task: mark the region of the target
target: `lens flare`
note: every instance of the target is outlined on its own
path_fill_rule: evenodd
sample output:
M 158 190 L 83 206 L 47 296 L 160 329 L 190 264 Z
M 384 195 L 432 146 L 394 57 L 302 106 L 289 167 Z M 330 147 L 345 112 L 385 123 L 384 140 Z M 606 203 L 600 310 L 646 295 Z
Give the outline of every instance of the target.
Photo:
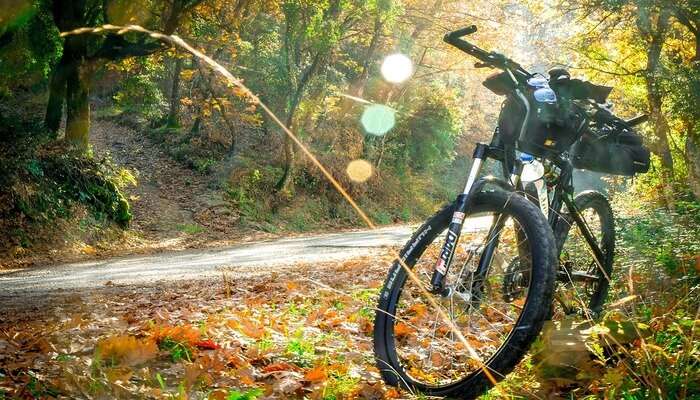
M 375 104 L 365 108 L 361 117 L 361 123 L 366 132 L 373 135 L 380 136 L 384 135 L 394 127 L 395 123 L 395 110 L 387 106 L 379 104 Z
M 346 172 L 349 178 L 353 181 L 357 183 L 362 183 L 368 180 L 371 176 L 373 172 L 373 168 L 371 164 L 367 161 L 362 159 L 357 159 L 352 161 L 347 165 Z
M 401 83 L 410 78 L 413 73 L 413 65 L 411 60 L 403 54 L 398 53 L 387 56 L 384 60 L 381 67 L 381 73 L 385 80 L 392 83 Z

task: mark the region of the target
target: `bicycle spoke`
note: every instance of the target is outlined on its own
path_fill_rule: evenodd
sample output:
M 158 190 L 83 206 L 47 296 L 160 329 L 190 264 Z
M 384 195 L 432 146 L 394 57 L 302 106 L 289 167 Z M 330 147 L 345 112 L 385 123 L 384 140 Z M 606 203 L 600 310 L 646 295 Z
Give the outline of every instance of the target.
M 438 303 L 452 322 L 472 344 L 476 352 L 484 359 L 491 357 L 506 340 L 523 308 L 517 304 L 503 301 L 502 287 L 507 268 L 511 260 L 518 258 L 518 249 L 527 243 L 527 238 L 518 238 L 519 225 L 505 214 L 491 214 L 492 229 L 475 229 L 476 223 L 484 220 L 465 220 L 466 231 L 456 246 L 453 265 L 445 279 L 449 295 L 436 297 Z M 445 383 L 472 371 L 479 367 L 463 352 L 453 350 L 462 346 L 457 342 L 455 333 L 445 328 L 444 322 L 432 315 L 420 315 L 421 292 L 408 286 L 403 292 L 396 318 L 411 321 L 410 332 L 403 332 L 409 325 L 400 328 L 397 336 L 397 352 L 406 365 L 407 372 L 417 374 L 414 378 L 434 383 Z M 437 239 L 425 252 L 413 269 L 427 287 L 436 261 L 443 241 Z M 484 277 L 475 275 L 484 251 L 490 245 L 497 246 L 487 270 L 488 274 Z M 525 289 L 520 297 L 527 295 Z

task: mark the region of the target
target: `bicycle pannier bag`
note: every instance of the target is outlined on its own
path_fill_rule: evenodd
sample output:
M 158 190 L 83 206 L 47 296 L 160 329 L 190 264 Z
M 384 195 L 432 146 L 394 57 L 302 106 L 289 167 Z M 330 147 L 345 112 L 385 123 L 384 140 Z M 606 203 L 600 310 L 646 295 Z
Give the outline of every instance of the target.
M 585 133 L 582 137 L 572 148 L 572 155 L 571 159 L 572 165 L 576 168 L 615 175 L 632 176 L 638 173 L 643 173 L 648 171 L 650 164 L 650 152 L 643 144 L 640 136 L 634 132 L 626 129 L 626 130 L 602 136 L 593 130 Z

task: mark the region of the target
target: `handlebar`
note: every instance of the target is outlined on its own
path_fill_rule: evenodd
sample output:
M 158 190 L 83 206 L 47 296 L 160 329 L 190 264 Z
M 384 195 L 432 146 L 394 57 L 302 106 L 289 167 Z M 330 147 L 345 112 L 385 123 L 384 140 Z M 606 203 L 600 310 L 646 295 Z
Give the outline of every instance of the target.
M 477 31 L 476 25 L 472 25 L 452 32 L 445 35 L 443 40 L 447 43 L 471 55 L 482 62 L 476 64 L 476 68 L 487 67 L 492 67 L 504 70 L 520 71 L 527 76 L 532 76 L 528 72 L 523 69 L 518 63 L 508 58 L 504 55 L 493 51 L 489 52 L 478 47 L 461 38 Z
M 476 25 L 472 25 L 467 27 L 451 32 L 446 36 L 450 36 L 458 38 L 474 33 L 478 30 L 477 29 Z

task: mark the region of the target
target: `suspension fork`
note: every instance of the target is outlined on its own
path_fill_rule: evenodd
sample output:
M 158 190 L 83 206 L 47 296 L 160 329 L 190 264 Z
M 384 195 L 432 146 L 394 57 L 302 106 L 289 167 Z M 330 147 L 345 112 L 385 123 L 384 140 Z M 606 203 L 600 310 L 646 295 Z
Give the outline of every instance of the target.
M 464 190 L 456 199 L 455 207 L 443 246 L 431 279 L 431 292 L 439 294 L 445 294 L 445 278 L 449 270 L 464 223 L 465 218 L 471 203 L 474 193 L 482 189 L 483 185 L 475 185 L 476 180 L 480 173 L 483 162 L 489 155 L 489 145 L 478 143 L 474 152 L 473 161 Z M 498 223 L 501 218 L 497 214 L 489 232 L 489 241 L 486 248 L 489 254 L 486 261 L 482 256 L 478 270 L 487 269 L 498 241 L 497 237 L 501 230 L 503 222 Z M 514 167 L 510 179 L 512 185 L 517 188 L 522 170 L 522 163 L 517 162 Z M 496 239 L 492 241 L 492 232 Z
M 471 290 L 475 300 L 479 300 L 482 289 L 492 263 L 494 254 L 499 242 L 501 233 L 506 220 L 502 214 L 495 214 L 486 239 L 486 244 L 473 277 L 472 286 Z M 514 189 L 523 189 L 520 180 L 523 168 L 523 163 L 516 159 L 509 180 Z M 522 238 L 523 234 L 519 229 L 517 232 L 518 247 L 525 246 L 525 240 Z M 529 254 L 525 251 L 524 253 L 519 247 L 519 254 Z

